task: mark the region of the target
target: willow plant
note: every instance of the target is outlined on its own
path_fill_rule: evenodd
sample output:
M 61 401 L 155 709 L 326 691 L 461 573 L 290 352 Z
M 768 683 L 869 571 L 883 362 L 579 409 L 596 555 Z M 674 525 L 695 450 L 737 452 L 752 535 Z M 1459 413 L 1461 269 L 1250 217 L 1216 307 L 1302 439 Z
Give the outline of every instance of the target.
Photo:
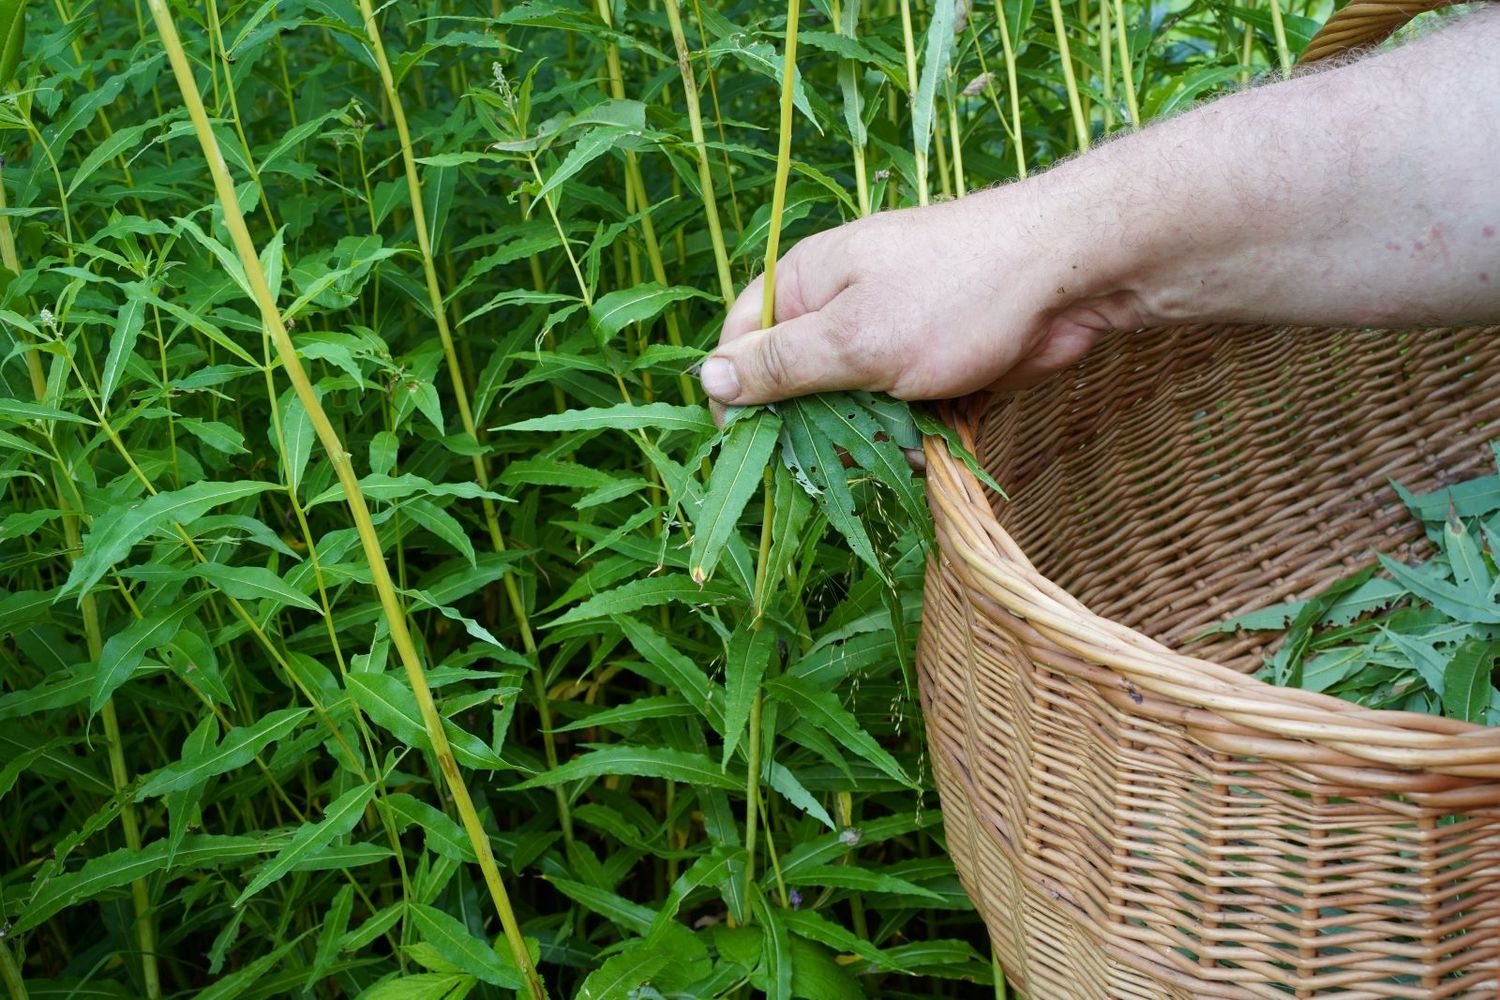
M 407 674 L 427 736 L 458 811 L 504 929 L 511 955 L 529 995 L 541 1000 L 548 994 L 538 975 L 497 866 L 487 834 L 472 801 L 433 700 L 420 657 L 407 626 L 406 610 L 394 587 L 375 526 L 348 453 L 313 388 L 285 326 L 261 266 L 260 259 L 242 215 L 233 182 L 206 113 L 171 14 L 164 0 L 147 0 L 213 179 L 221 210 L 264 325 L 276 347 L 279 359 L 336 473 L 358 533 L 391 636 Z M 424 225 L 418 223 L 418 238 L 425 247 Z M 381 77 L 390 87 L 390 79 L 386 66 Z M 428 271 L 430 289 L 435 288 L 433 273 Z M 419 211 L 420 198 L 413 200 L 413 211 Z

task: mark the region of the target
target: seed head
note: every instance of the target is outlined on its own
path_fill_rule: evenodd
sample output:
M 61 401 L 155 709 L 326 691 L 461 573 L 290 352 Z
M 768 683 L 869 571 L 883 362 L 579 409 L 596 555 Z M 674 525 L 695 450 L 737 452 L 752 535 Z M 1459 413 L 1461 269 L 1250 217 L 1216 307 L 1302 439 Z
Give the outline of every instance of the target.
M 55 329 L 56 324 L 54 314 L 46 307 L 41 307 L 39 315 L 39 320 L 42 326 L 49 329 Z
M 513 90 L 500 62 L 494 60 L 492 67 L 495 88 L 500 95 L 507 108 L 513 108 L 516 100 Z

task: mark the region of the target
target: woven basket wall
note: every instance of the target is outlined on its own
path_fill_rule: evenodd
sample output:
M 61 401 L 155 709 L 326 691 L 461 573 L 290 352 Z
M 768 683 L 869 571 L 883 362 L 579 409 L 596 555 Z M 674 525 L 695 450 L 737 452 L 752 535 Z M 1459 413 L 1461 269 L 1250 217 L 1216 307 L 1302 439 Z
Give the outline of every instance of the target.
M 1347 998 L 1500 997 L 1500 731 L 1426 716 L 1366 710 L 1327 696 L 1271 687 L 1246 675 L 1262 662 L 1254 637 L 1193 638 L 1233 614 L 1313 593 L 1384 552 L 1407 557 L 1423 541 L 1387 481 L 1424 491 L 1494 470 L 1489 440 L 1500 436 L 1500 328 L 1399 332 L 1197 327 L 1119 335 L 1065 375 L 1023 395 L 962 400 L 948 414 L 1012 499 L 991 497 L 938 441 L 928 442 L 929 490 L 940 544 L 928 570 L 919 662 L 923 702 L 950 850 L 1008 976 L 1030 1000 L 1332 996 Z M 1370 3 L 1349 16 L 1386 19 L 1364 34 L 1330 22 L 1345 42 L 1388 30 L 1410 14 Z

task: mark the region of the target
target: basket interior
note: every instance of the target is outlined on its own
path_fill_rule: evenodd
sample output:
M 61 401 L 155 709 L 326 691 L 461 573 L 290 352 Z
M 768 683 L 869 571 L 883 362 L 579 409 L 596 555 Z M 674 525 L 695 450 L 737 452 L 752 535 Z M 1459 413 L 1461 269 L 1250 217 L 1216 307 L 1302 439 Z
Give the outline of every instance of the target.
M 997 517 L 1037 567 L 1097 613 L 1174 647 L 1246 671 L 1261 665 L 1263 635 L 1201 635 L 1205 629 L 1236 614 L 1306 595 L 1373 561 L 1376 550 L 1403 558 L 1426 542 L 1389 485 L 1391 480 L 1421 492 L 1493 471 L 1495 457 L 1487 442 L 1500 434 L 1500 328 L 1401 332 L 1199 326 L 1119 335 L 1065 375 L 1024 393 L 975 401 L 970 412 L 979 458 L 1011 496 L 992 500 Z

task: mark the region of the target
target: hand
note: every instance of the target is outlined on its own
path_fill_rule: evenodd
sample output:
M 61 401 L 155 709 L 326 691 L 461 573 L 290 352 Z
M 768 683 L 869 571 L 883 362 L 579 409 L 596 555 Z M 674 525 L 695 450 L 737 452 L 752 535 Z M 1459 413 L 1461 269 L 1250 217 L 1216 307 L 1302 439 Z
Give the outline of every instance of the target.
M 1079 359 L 1102 334 L 1141 325 L 1130 295 L 1100 294 L 1085 281 L 1084 260 L 1067 258 L 1066 243 L 1044 232 L 1041 199 L 1050 186 L 1021 184 L 989 191 L 937 206 L 881 213 L 805 239 L 784 256 L 776 269 L 776 326 L 760 330 L 763 278 L 750 283 L 728 313 L 718 347 L 702 366 L 704 392 L 722 404 L 758 404 L 829 389 L 870 389 L 907 399 L 948 398 L 981 389 L 1011 389 L 1033 383 Z

